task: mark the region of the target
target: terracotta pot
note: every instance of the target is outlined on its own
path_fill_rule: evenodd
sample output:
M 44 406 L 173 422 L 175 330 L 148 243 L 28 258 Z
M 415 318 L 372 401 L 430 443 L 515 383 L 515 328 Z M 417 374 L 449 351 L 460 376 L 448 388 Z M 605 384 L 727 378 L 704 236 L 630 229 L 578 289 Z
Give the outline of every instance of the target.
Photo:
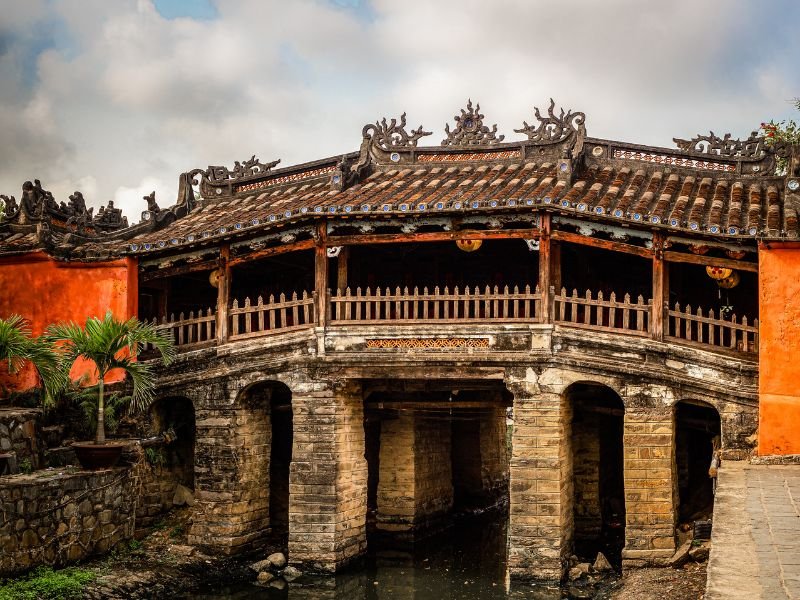
M 98 470 L 111 468 L 118 462 L 125 444 L 121 443 L 107 442 L 103 444 L 97 444 L 93 442 L 76 442 L 71 445 L 82 467 L 87 470 Z

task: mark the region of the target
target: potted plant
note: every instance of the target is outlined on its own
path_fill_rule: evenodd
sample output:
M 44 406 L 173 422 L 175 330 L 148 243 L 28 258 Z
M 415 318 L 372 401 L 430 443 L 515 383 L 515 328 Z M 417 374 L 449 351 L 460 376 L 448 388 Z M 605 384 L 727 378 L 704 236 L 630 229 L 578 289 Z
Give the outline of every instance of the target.
M 19 315 L 12 315 L 7 319 L 0 319 L 0 362 L 6 360 L 9 373 L 17 373 L 23 367 L 26 362 L 30 362 L 37 371 L 42 385 L 44 404 L 48 405 L 53 403 L 55 398 L 64 385 L 65 380 L 59 367 L 58 357 L 48 340 L 43 337 L 32 338 L 29 323 Z
M 97 374 L 97 394 L 96 433 L 94 442 L 77 442 L 72 445 L 83 468 L 92 469 L 110 468 L 119 460 L 124 444 L 107 442 L 105 435 L 104 385 L 106 376 L 112 369 L 122 369 L 131 380 L 133 388 L 129 405 L 129 412 L 140 412 L 152 402 L 155 382 L 149 365 L 135 360 L 143 344 L 151 345 L 160 352 L 164 364 L 170 364 L 176 352 L 171 338 L 150 324 L 140 322 L 135 317 L 125 321 L 117 320 L 109 310 L 103 318 L 89 317 L 83 328 L 75 323 L 53 325 L 48 328 L 47 338 L 58 345 L 62 353 L 63 372 L 69 377 L 69 372 L 77 359 L 82 358 L 94 364 Z

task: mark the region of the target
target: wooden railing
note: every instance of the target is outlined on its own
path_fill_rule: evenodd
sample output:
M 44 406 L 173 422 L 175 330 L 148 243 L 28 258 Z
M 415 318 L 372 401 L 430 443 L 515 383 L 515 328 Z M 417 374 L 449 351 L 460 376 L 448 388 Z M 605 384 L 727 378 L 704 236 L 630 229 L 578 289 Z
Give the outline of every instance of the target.
M 216 317 L 212 309 L 207 308 L 204 315 L 202 310 L 198 311 L 196 316 L 194 311 L 190 311 L 187 317 L 183 311 L 176 317 L 173 313 L 168 317 L 164 316 L 159 324 L 157 318 L 152 321 L 157 330 L 165 331 L 171 334 L 174 344 L 184 349 L 188 349 L 212 344 L 216 339 Z M 141 350 L 147 352 L 154 350 L 150 345 L 145 344 Z
M 630 334 L 645 336 L 649 334 L 649 327 L 651 306 L 650 300 L 645 301 L 640 294 L 636 303 L 631 302 L 630 294 L 625 294 L 621 302 L 617 300 L 616 294 L 612 292 L 607 301 L 604 297 L 603 292 L 598 292 L 594 299 L 588 289 L 582 297 L 574 288 L 571 296 L 567 295 L 567 291 L 564 287 L 554 297 L 554 322 L 572 326 L 596 330 L 622 332 Z
M 653 306 L 640 295 L 633 301 L 628 293 L 620 300 L 613 292 L 606 298 L 602 292 L 587 291 L 581 296 L 576 289 L 569 295 L 564 287 L 557 293 L 551 289 L 552 304 L 549 319 L 539 288 L 486 286 L 482 288 L 413 288 L 336 290 L 328 299 L 328 313 L 330 326 L 381 324 L 488 323 L 538 323 L 551 322 L 565 326 L 646 337 L 651 334 Z M 711 311 L 676 305 L 671 309 L 664 308 L 664 340 L 701 347 L 753 354 L 758 353 L 758 320 L 726 318 Z M 260 296 L 254 304 L 246 297 L 241 305 L 235 299 L 228 313 L 229 341 L 316 327 L 318 323 L 315 307 L 315 294 L 300 294 L 270 296 L 266 302 Z M 182 349 L 192 349 L 214 344 L 217 340 L 217 317 L 210 308 L 204 311 L 175 314 L 153 322 L 157 329 L 170 332 L 176 345 Z M 153 351 L 148 347 L 143 347 L 144 352 Z
M 395 288 L 394 293 L 387 287 L 383 293 L 379 287 L 375 290 L 356 288 L 355 293 L 350 289 L 338 290 L 330 297 L 330 320 L 332 324 L 372 324 L 376 322 L 432 323 L 527 322 L 536 322 L 541 316 L 541 294 L 537 287 L 533 292 L 527 284 L 521 292 L 518 286 L 510 290 L 508 286 L 479 289 L 466 287 L 461 291 L 457 286 L 451 291 L 447 286 L 442 289 L 434 287 L 432 293 L 425 286 L 420 293 L 419 288 Z
M 251 304 L 249 297 L 245 298 L 241 307 L 235 298 L 229 312 L 230 324 L 229 333 L 229 340 L 237 340 L 260 336 L 267 334 L 301 329 L 313 327 L 316 322 L 314 311 L 314 296 L 303 291 L 300 298 L 295 291 L 288 301 L 285 294 L 281 293 L 276 301 L 274 295 L 270 295 L 266 303 L 260 295 L 255 304 Z
M 745 315 L 739 323 L 736 314 L 732 315 L 729 319 L 725 319 L 722 315 L 716 316 L 712 308 L 704 316 L 702 308 L 697 308 L 694 312 L 689 304 L 682 311 L 680 305 L 676 303 L 673 309 L 668 310 L 665 328 L 665 339 L 696 345 L 716 347 L 740 352 L 753 353 L 758 353 L 758 319 L 754 320 L 751 325 Z

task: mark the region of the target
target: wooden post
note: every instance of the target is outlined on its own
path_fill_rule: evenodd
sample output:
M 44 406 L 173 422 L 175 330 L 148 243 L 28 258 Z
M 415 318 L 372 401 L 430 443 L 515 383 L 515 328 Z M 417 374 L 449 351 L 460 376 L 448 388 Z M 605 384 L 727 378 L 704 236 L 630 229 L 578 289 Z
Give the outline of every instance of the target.
M 542 213 L 540 217 L 541 221 L 539 243 L 539 286 L 542 300 L 541 304 L 543 313 L 538 320 L 543 323 L 551 323 L 553 297 L 551 292 L 552 282 L 552 272 L 550 226 L 550 213 Z
M 348 267 L 350 250 L 350 246 L 342 246 L 339 253 L 337 261 L 337 287 L 343 294 L 348 285 Z
M 328 260 L 326 247 L 327 229 L 327 223 L 324 221 L 317 225 L 317 234 L 315 250 L 315 273 L 316 309 L 317 325 L 320 327 L 325 328 L 327 324 L 327 312 L 329 291 L 328 288 Z
M 230 299 L 231 271 L 229 262 L 230 254 L 230 246 L 226 244 L 220 248 L 220 255 L 219 264 L 220 276 L 218 280 L 218 287 L 216 321 L 218 343 L 225 343 L 228 338 L 228 320 Z
M 654 232 L 653 237 L 652 297 L 651 312 L 651 337 L 656 340 L 663 340 L 664 334 L 664 319 L 665 311 L 669 301 L 668 263 L 664 260 L 665 238 L 662 233 Z

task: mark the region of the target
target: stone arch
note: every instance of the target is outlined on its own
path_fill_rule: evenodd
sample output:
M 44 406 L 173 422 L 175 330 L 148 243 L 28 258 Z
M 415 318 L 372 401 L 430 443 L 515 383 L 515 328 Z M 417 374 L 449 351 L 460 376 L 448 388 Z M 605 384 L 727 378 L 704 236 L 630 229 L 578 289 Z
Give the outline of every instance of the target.
M 582 559 L 591 560 L 601 551 L 616 565 L 621 564 L 621 554 L 625 541 L 625 498 L 623 441 L 625 406 L 621 395 L 604 381 L 580 380 L 572 383 L 563 390 L 562 396 L 570 411 L 570 434 L 568 438 L 572 468 L 573 526 L 572 536 L 575 553 Z
M 710 402 L 694 399 L 682 399 L 674 404 L 675 440 L 675 466 L 678 507 L 678 519 L 680 523 L 688 523 L 698 520 L 711 519 L 713 511 L 713 483 L 709 475 L 709 469 L 714 451 L 720 447 L 721 441 L 722 421 L 719 409 Z
M 253 488 L 251 494 L 266 511 L 271 534 L 285 544 L 289 525 L 289 473 L 292 455 L 293 433 L 292 392 L 286 383 L 275 379 L 252 382 L 239 392 L 237 401 L 245 410 L 246 429 L 240 432 L 242 436 L 252 436 L 251 445 L 252 452 L 251 463 L 243 474 Z

